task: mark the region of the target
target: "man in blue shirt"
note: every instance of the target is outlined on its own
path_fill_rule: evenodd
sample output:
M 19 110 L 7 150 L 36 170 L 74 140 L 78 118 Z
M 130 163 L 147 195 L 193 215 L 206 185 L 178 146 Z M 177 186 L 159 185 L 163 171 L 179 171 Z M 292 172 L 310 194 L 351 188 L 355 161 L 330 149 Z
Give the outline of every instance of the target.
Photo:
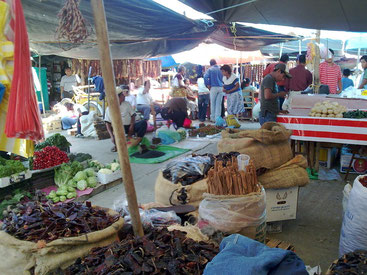
M 353 80 L 349 79 L 349 77 L 351 73 L 352 72 L 348 69 L 344 69 L 343 72 L 343 76 L 341 80 L 342 84 L 342 90 L 344 90 L 351 86 L 352 88 L 354 85 Z
M 204 76 L 204 80 L 205 84 L 208 88 L 210 91 L 210 96 L 211 118 L 211 122 L 215 122 L 216 118 L 221 116 L 221 109 L 223 97 L 224 96 L 223 89 L 223 84 L 222 80 L 223 76 L 219 67 L 214 59 L 211 59 L 210 62 L 211 67 L 207 70 Z

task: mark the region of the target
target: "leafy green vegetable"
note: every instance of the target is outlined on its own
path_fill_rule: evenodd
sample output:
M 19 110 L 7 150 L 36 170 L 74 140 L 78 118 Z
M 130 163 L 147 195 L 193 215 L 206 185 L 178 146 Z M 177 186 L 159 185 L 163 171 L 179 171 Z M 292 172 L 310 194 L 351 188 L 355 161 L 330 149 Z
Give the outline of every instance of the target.
M 67 192 L 75 192 L 75 188 L 71 186 L 68 186 L 67 190 L 69 191 Z
M 80 171 L 74 176 L 74 180 L 78 181 L 79 183 L 79 181 L 87 179 L 87 175 L 85 171 Z
M 66 200 L 66 198 L 67 200 L 66 195 L 62 195 L 64 196 L 60 196 L 60 201 L 62 202 Z
M 59 202 L 60 201 L 60 197 L 57 196 L 55 197 L 51 200 L 55 203 Z
M 76 197 L 77 196 L 76 192 L 69 192 L 66 197 L 68 198 L 66 199 L 71 199 Z
M 59 148 L 60 149 L 65 149 L 71 145 L 64 136 L 58 133 L 55 134 L 49 137 L 43 142 L 40 143 L 35 146 L 35 150 L 38 151 L 48 146 L 55 146 Z
M 75 154 L 69 154 L 68 156 L 70 161 L 76 161 L 81 162 L 92 159 L 92 156 L 90 154 L 82 153 L 79 153 Z
M 65 196 L 69 193 L 68 192 L 67 190 L 59 189 L 56 191 L 56 195 L 59 196 Z
M 5 163 L 0 165 L 0 178 L 7 177 L 11 176 L 11 175 L 19 173 L 24 171 L 28 169 L 19 161 L 15 160 L 5 160 L 5 162 L 3 158 L 3 160 L 0 160 L 0 163 Z
M 1 201 L 0 206 L 0 219 L 2 219 L 4 218 L 3 214 L 4 210 L 6 210 L 8 206 L 16 205 L 18 203 L 24 198 L 26 197 L 30 198 L 32 197 L 30 193 L 27 191 L 19 189 L 17 189 L 13 191 L 13 192 L 9 197 L 11 198 L 9 199 L 5 199 Z
M 50 199 L 51 197 L 51 199 L 57 196 L 56 193 L 55 189 L 54 191 L 53 189 L 48 195 Z
M 64 184 L 68 184 L 69 181 L 73 179 L 73 178 L 76 174 L 84 169 L 82 165 L 78 161 L 74 161 L 70 163 L 64 163 L 59 167 L 55 169 L 55 175 L 54 179 L 56 186 L 60 186 Z
M 88 186 L 87 183 L 87 181 L 85 180 L 82 180 L 78 181 L 77 185 L 77 189 L 81 191 L 85 190 Z
M 88 177 L 87 181 L 88 187 L 95 188 L 97 184 L 97 180 L 95 176 L 91 176 L 93 177 Z

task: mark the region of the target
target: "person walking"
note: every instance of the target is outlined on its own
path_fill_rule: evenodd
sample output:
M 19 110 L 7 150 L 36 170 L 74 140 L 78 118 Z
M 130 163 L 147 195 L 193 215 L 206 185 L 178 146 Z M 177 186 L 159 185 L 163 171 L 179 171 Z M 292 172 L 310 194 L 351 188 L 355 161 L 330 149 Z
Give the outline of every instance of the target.
M 242 92 L 240 88 L 240 83 L 239 79 L 232 71 L 231 67 L 228 65 L 224 65 L 220 68 L 223 75 L 223 84 L 224 82 L 223 91 L 227 97 L 227 111 L 228 115 L 233 115 L 237 116 L 242 113 L 244 112 L 244 105 L 243 101 Z
M 283 81 L 285 77 L 289 78 L 293 77 L 286 71 L 286 64 L 278 63 L 274 68 L 273 72 L 265 76 L 261 83 L 260 90 L 260 118 L 259 116 L 260 125 L 262 125 L 266 122 L 272 121 L 275 122 L 278 114 L 284 111 L 280 111 L 279 102 L 278 98 L 283 97 L 283 98 L 288 94 L 284 91 L 278 92 L 276 88 L 276 82 Z
M 223 92 L 223 84 L 222 80 L 223 76 L 219 67 L 215 59 L 211 59 L 210 62 L 210 66 L 211 66 L 206 72 L 204 76 L 204 80 L 205 84 L 208 88 L 210 91 L 210 107 L 211 113 L 210 120 L 215 123 L 216 118 L 221 116 L 221 109 L 223 98 L 224 93 Z
M 209 104 L 210 98 L 210 93 L 209 89 L 205 86 L 205 82 L 204 79 L 202 75 L 200 75 L 197 80 L 198 90 L 198 100 L 199 116 L 199 120 L 202 122 L 204 122 L 206 118 L 207 108 Z

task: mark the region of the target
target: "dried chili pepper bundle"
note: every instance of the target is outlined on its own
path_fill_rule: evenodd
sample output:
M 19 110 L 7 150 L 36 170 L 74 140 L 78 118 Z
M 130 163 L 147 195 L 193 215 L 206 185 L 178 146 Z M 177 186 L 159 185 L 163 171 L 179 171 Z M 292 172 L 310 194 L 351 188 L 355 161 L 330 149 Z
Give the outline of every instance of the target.
M 78 274 L 96 274 L 100 275 L 111 274 L 202 274 L 207 263 L 212 260 L 218 252 L 218 247 L 204 242 L 197 242 L 187 237 L 185 232 L 175 230 L 170 232 L 165 228 L 161 230 L 151 227 L 144 237 L 134 237 L 131 228 L 126 224 L 123 229 L 124 235 L 121 242 L 117 242 L 105 247 L 93 249 L 87 257 L 78 260 L 66 270 L 65 275 Z
M 15 237 L 21 240 L 36 242 L 41 240 L 48 242 L 64 237 L 73 237 L 92 232 L 104 229 L 111 225 L 120 218 L 117 216 L 112 216 L 101 209 L 84 205 L 81 203 L 73 202 L 57 205 L 52 205 L 45 203 L 31 201 L 23 205 L 19 205 L 16 211 L 10 212 L 3 222 L 2 230 Z

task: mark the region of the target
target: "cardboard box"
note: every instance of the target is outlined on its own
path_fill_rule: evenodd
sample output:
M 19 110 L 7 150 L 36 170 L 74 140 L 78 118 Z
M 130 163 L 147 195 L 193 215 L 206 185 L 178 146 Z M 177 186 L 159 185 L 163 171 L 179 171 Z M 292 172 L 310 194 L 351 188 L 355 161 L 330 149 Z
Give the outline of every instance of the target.
M 111 174 L 103 174 L 98 172 L 97 175 L 98 181 L 102 184 L 107 184 L 114 181 L 122 178 L 122 173 L 120 169 L 118 170 L 117 170 Z
M 367 172 L 367 157 L 363 157 L 357 154 L 356 154 L 351 167 L 350 173 L 361 174 L 366 174 Z M 343 147 L 342 149 L 340 161 L 340 172 L 342 173 L 346 173 L 348 169 L 352 156 L 351 150 L 347 147 Z
M 338 150 L 335 148 L 322 148 L 321 146 L 320 150 L 319 159 L 319 165 L 323 167 L 325 167 L 329 169 L 331 168 L 336 158 L 336 157 Z
M 287 220 L 296 219 L 297 208 L 299 187 L 295 187 L 279 189 L 266 189 L 266 200 L 267 222 Z

